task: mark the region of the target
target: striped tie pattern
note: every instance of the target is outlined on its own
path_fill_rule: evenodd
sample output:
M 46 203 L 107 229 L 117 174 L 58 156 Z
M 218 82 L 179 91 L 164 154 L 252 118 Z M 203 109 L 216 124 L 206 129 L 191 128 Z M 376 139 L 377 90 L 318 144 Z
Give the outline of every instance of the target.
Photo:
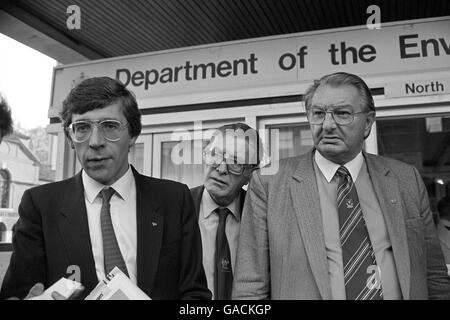
M 377 265 L 374 252 L 363 216 L 355 185 L 349 172 L 344 166 L 340 166 L 337 172 L 339 179 L 337 194 L 337 200 L 341 243 L 344 273 L 346 296 L 348 300 L 377 300 L 382 299 L 382 292 L 379 268 Z
M 111 218 L 110 209 L 110 199 L 116 191 L 112 188 L 104 188 L 100 194 L 102 198 L 101 219 L 101 227 L 103 244 L 104 260 L 105 274 L 107 275 L 116 265 L 123 272 L 128 276 L 127 268 L 119 248 L 117 240 L 115 234 Z

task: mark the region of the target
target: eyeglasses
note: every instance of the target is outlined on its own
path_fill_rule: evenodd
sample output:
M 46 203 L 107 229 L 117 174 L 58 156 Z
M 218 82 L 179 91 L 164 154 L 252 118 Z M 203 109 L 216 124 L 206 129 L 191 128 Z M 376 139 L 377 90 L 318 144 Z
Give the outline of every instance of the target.
M 100 121 L 88 120 L 90 121 L 84 120 L 86 121 L 77 121 L 70 124 L 68 128 L 70 135 L 75 142 L 80 143 L 87 141 L 90 137 L 93 131 L 93 127 L 96 126 L 106 140 L 113 142 L 119 141 L 121 137 L 121 134 L 124 128 L 128 127 L 128 124 L 123 124 L 119 121 L 115 120 L 104 120 Z
M 323 123 L 326 117 L 326 113 L 331 113 L 333 119 L 337 124 L 342 125 L 347 125 L 351 124 L 354 120 L 354 114 L 365 113 L 369 111 L 363 111 L 355 112 L 348 110 L 342 109 L 338 109 L 326 111 L 322 109 L 318 108 L 312 108 L 307 112 L 309 122 L 312 124 L 318 125 Z
M 211 167 L 215 168 L 219 167 L 222 163 L 226 163 L 228 172 L 237 175 L 241 175 L 248 166 L 248 165 L 237 162 L 235 158 L 230 156 L 225 153 L 215 152 L 203 152 L 203 158 L 206 164 Z

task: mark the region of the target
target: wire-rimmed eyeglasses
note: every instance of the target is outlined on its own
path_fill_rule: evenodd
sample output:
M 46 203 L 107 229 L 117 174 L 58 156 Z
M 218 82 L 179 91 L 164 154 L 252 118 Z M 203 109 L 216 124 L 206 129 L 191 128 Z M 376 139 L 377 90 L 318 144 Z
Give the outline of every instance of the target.
M 235 175 L 239 175 L 243 173 L 246 168 L 255 168 L 257 165 L 251 165 L 240 163 L 233 157 L 226 154 L 227 153 L 213 152 L 209 151 L 209 152 L 203 151 L 203 158 L 206 164 L 214 168 L 219 167 L 224 162 L 227 166 L 227 171 Z
M 318 108 L 312 108 L 308 110 L 307 115 L 309 122 L 312 124 L 318 125 L 323 123 L 326 117 L 326 113 L 331 113 L 333 119 L 337 124 L 342 125 L 347 125 L 351 124 L 354 120 L 354 116 L 355 114 L 372 112 L 370 111 L 362 111 L 354 112 L 350 110 L 344 109 L 333 109 L 328 111 Z

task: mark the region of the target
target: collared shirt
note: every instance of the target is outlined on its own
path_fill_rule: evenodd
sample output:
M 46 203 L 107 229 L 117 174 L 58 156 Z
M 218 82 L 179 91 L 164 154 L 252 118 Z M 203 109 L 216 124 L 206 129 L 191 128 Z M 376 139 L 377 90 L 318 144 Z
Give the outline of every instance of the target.
M 203 258 L 203 264 L 205 271 L 209 290 L 211 291 L 214 298 L 214 267 L 215 263 L 214 259 L 216 250 L 215 249 L 217 231 L 219 220 L 218 215 L 213 211 L 220 206 L 218 206 L 211 197 L 205 187 L 203 193 L 199 211 L 199 226 L 202 238 Z M 230 250 L 232 269 L 233 274 L 234 272 L 237 246 L 240 224 L 241 213 L 240 202 L 240 195 L 226 207 L 233 213 L 227 216 L 225 230 Z
M 364 218 L 380 272 L 384 300 L 402 298 L 391 245 L 385 222 L 361 151 L 354 159 L 344 165 L 348 170 L 355 184 Z M 314 163 L 316 178 L 318 184 L 325 239 L 328 268 L 333 299 L 346 299 L 343 271 L 342 252 L 340 240 L 338 212 L 336 205 L 338 179 L 335 174 L 340 165 L 334 163 L 323 157 L 317 150 L 314 156 Z
M 119 247 L 125 262 L 131 280 L 135 285 L 137 282 L 137 269 L 136 265 L 137 247 L 136 205 L 136 188 L 134 176 L 130 166 L 126 173 L 118 180 L 110 186 L 116 191 L 110 201 L 110 210 L 112 223 Z M 96 273 L 99 281 L 105 279 L 102 233 L 101 228 L 100 215 L 102 204 L 102 198 L 98 195 L 102 189 L 108 187 L 100 183 L 88 176 L 83 169 L 82 177 L 85 193 L 85 199 L 92 250 L 95 263 Z
M 442 251 L 445 259 L 445 263 L 450 266 L 450 221 L 442 219 L 440 219 L 437 225 L 437 233 L 441 246 Z

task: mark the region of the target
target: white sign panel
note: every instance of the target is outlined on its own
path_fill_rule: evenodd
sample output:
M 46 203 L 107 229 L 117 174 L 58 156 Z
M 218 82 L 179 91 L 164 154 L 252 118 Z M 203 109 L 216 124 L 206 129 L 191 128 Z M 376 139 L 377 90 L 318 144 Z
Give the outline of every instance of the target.
M 427 70 L 440 70 L 450 67 L 450 19 L 434 21 L 421 21 L 416 23 L 383 25 L 381 29 L 370 30 L 365 27 L 265 38 L 145 54 L 90 62 L 73 65 L 55 67 L 52 106 L 59 110 L 63 100 L 74 85 L 84 78 L 98 76 L 107 76 L 117 78 L 126 84 L 136 95 L 142 108 L 156 107 L 269 96 L 299 94 L 299 85 L 305 85 L 326 74 L 339 71 L 349 72 L 364 76 Z
M 416 80 L 397 82 L 391 83 L 386 85 L 385 90 L 386 96 L 390 98 L 395 97 L 421 96 L 425 95 L 450 94 L 450 78 L 445 79 L 436 79 L 420 80 Z

